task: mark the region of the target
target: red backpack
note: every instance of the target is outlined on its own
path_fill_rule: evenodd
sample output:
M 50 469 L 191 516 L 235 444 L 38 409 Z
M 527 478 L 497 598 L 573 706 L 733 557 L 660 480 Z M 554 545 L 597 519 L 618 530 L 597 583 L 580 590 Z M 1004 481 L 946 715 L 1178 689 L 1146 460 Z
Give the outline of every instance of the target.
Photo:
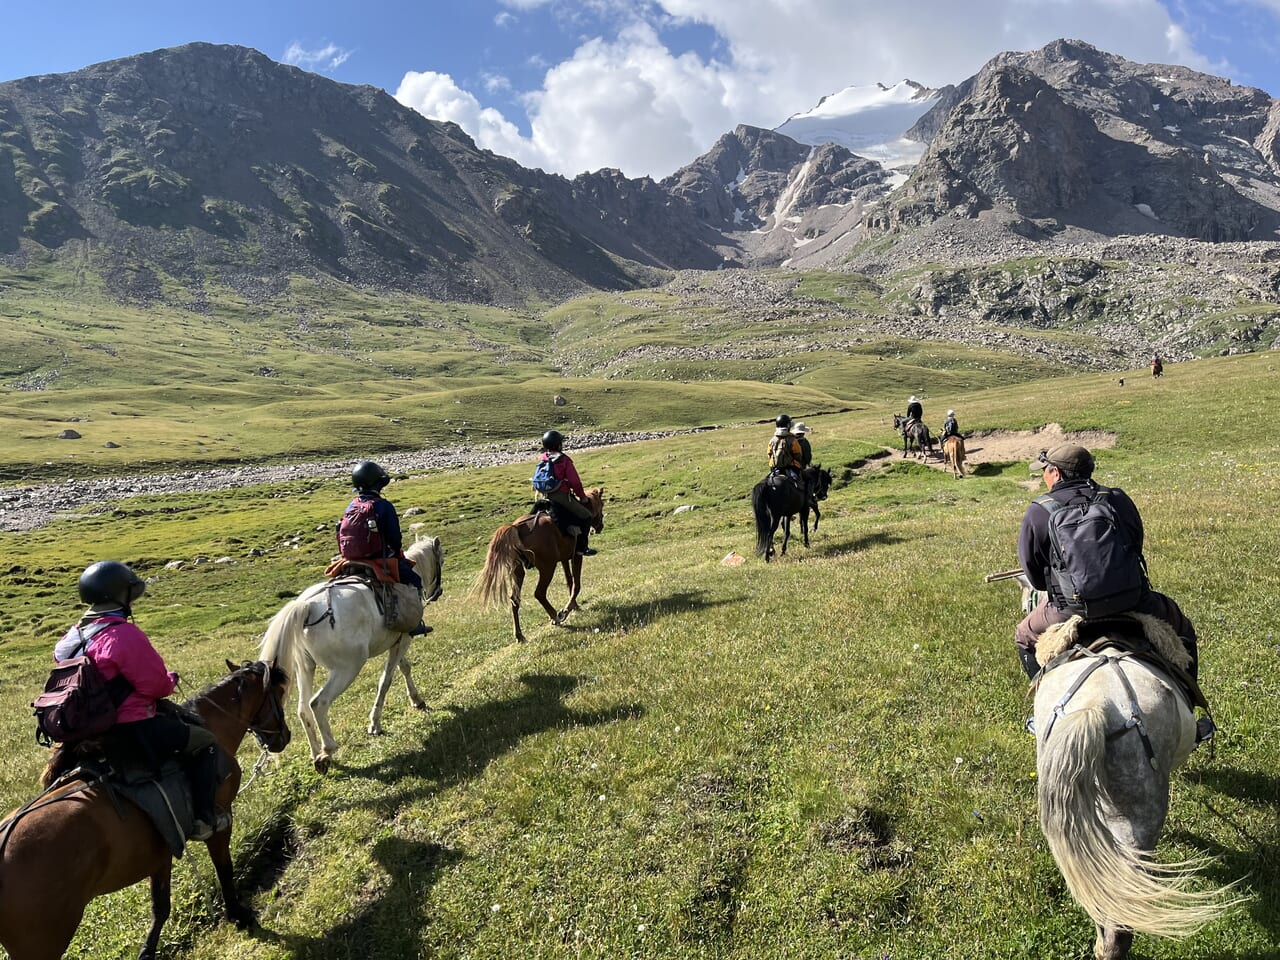
M 337 533 L 337 541 L 339 552 L 345 559 L 359 560 L 375 557 L 382 557 L 384 553 L 384 544 L 382 536 L 378 529 L 375 508 L 378 500 L 357 498 L 349 505 L 340 522 Z
M 115 724 L 117 708 L 134 688 L 122 674 L 106 682 L 90 656 L 86 654 L 61 661 L 53 668 L 42 693 L 31 704 L 37 725 L 36 738 L 41 745 L 50 746 L 54 743 L 70 743 L 101 736 Z M 94 625 L 81 632 L 81 644 L 78 650 L 84 651 L 95 634 L 110 625 Z

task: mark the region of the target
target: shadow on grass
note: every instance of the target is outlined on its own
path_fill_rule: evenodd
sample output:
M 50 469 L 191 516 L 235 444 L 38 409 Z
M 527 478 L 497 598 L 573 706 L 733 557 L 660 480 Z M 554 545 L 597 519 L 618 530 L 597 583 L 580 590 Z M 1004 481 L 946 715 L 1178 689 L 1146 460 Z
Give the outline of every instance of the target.
M 858 537 L 851 540 L 829 541 L 816 544 L 807 551 L 813 555 L 824 558 L 838 557 L 861 552 L 875 546 L 887 546 L 903 542 L 904 538 L 882 531 Z
M 594 726 L 643 716 L 643 706 L 633 703 L 596 711 L 576 711 L 565 706 L 563 702 L 585 678 L 562 675 L 524 675 L 519 678 L 527 690 L 519 696 L 466 708 L 452 708 L 452 715 L 433 729 L 421 747 L 362 766 L 337 764 L 337 769 L 347 777 L 363 777 L 394 785 L 406 777 L 427 783 L 392 796 L 384 796 L 351 806 L 395 807 L 424 797 L 480 774 L 491 761 L 515 747 L 524 737 L 551 729 Z
M 680 591 L 657 599 L 621 604 L 610 604 L 607 610 L 598 611 L 599 620 L 597 624 L 601 631 L 633 628 L 639 625 L 650 624 L 669 615 L 708 610 L 718 606 L 735 605 L 747 599 L 746 595 L 713 600 L 700 591 Z
M 1247 906 L 1255 922 L 1271 932 L 1273 940 L 1280 941 L 1280 847 L 1269 836 L 1257 836 L 1229 813 L 1216 806 L 1202 794 L 1196 798 L 1205 809 L 1232 828 L 1245 844 L 1238 850 L 1209 840 L 1197 834 L 1181 831 L 1172 835 L 1199 848 L 1210 860 L 1204 872 L 1220 885 L 1240 880 L 1254 898 Z M 1261 800 L 1280 807 L 1280 776 L 1262 772 L 1225 768 L 1204 770 L 1186 779 L 1198 780 L 1209 789 L 1253 803 Z M 1242 953 L 1225 955 L 1238 960 L 1254 960 L 1257 954 Z
M 368 956 L 412 957 L 421 956 L 421 932 L 428 922 L 424 909 L 428 891 L 442 872 L 464 857 L 458 850 L 392 836 L 379 840 L 373 847 L 373 856 L 386 872 L 389 882 L 376 898 L 364 902 L 355 915 L 317 937 L 280 934 L 264 929 L 254 931 L 255 939 L 284 946 L 289 956 L 303 960 L 365 960 Z

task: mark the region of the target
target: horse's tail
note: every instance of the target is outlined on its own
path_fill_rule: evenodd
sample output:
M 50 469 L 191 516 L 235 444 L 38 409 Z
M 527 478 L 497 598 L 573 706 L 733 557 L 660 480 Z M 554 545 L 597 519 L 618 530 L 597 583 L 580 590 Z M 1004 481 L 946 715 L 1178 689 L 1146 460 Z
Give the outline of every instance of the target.
M 259 651 L 259 659 L 265 662 L 278 662 L 293 675 L 295 671 L 295 651 L 298 649 L 310 605 L 309 601 L 299 598 L 289 602 L 272 618 L 265 632 Z
M 473 585 L 471 593 L 485 608 L 507 603 L 513 590 L 515 566 L 523 563 L 527 552 L 521 544 L 518 528 L 513 524 L 506 524 L 499 527 L 492 536 L 484 565 Z
M 752 493 L 752 502 L 755 519 L 757 536 L 756 551 L 757 555 L 766 555 L 770 544 L 772 533 L 772 518 L 767 495 L 769 488 L 767 482 L 761 482 L 754 487 Z
M 1116 839 L 1103 816 L 1101 807 L 1106 790 L 1106 706 L 1095 702 L 1060 716 L 1052 729 L 1052 738 L 1040 745 L 1037 772 L 1041 828 L 1073 897 L 1098 925 L 1120 927 L 1158 936 L 1175 937 L 1188 936 L 1232 906 L 1229 887 L 1197 892 L 1187 889 L 1196 876 L 1197 860 L 1163 865 Z

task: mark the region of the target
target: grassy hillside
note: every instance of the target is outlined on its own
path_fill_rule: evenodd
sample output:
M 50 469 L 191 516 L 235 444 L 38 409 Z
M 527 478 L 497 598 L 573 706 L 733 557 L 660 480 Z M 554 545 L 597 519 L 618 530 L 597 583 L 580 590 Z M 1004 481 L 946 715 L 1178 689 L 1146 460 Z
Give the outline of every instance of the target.
M 908 463 L 865 459 L 893 439 L 879 410 L 913 384 L 889 379 L 870 406 L 810 418 L 817 457 L 838 476 L 811 549 L 798 546 L 778 564 L 721 565 L 729 551 L 752 555 L 749 489 L 761 474 L 766 427 L 742 427 L 578 456 L 585 481 L 606 486 L 606 529 L 587 568 L 583 610 L 564 629 L 547 626 L 526 594 L 528 644 L 514 646 L 505 612 L 477 610 L 466 595 L 492 529 L 522 511 L 529 466 L 413 477 L 393 484 L 388 496 L 446 544 L 445 597 L 428 611 L 437 632 L 412 647 L 415 675 L 434 710 L 420 716 L 393 690 L 379 740 L 363 734 L 378 669 L 371 664 L 332 711 L 343 752 L 328 778 L 312 773 L 296 721 L 294 746 L 241 799 L 235 838 L 238 869 L 263 925 L 249 935 L 218 922 L 212 870 L 198 850 L 175 867 L 175 909 L 162 943 L 170 958 L 508 958 L 517 947 L 534 957 L 1076 958 L 1088 955 L 1093 926 L 1072 903 L 1036 825 L 1033 740 L 1021 730 L 1030 705 L 1011 644 L 1017 590 L 980 577 L 1014 564 L 1017 525 L 1030 495 L 1025 464 L 989 465 L 964 481 Z M 1136 378 L 1121 390 L 1111 374 L 995 385 L 957 401 L 966 429 L 1027 428 L 1049 422 L 1116 433 L 1117 448 L 1100 452 L 1098 479 L 1126 488 L 1143 508 L 1153 582 L 1180 601 L 1201 631 L 1202 679 L 1222 730 L 1214 756 L 1201 750 L 1175 778 L 1162 858 L 1207 857 L 1206 883 L 1242 879 L 1250 905 L 1181 944 L 1139 937 L 1138 955 L 1151 958 L 1272 958 L 1280 931 L 1280 748 L 1280 641 L 1271 633 L 1280 616 L 1280 458 L 1257 420 L 1240 415 L 1280 404 L 1273 355 L 1175 364 L 1162 382 Z M 154 580 L 136 613 L 191 690 L 216 677 L 224 657 L 251 658 L 268 617 L 323 569 L 347 488 L 338 478 L 209 495 L 127 500 L 120 515 L 60 523 L 33 534 L 0 536 L 9 560 L 0 570 L 0 733 L 10 745 L 0 765 L 0 797 L 11 806 L 30 796 L 44 753 L 32 743 L 28 703 L 45 675 L 49 647 L 78 613 L 73 579 L 90 559 L 119 556 Z M 132 958 L 147 929 L 147 893 L 141 885 L 92 904 L 72 956 Z M 719 387 L 696 416 L 736 395 Z
M 1056 373 L 1048 359 L 850 328 L 850 289 L 864 290 L 858 277 L 808 274 L 792 294 L 794 279 L 753 281 L 785 292 L 760 323 L 696 284 L 643 292 L 585 297 L 549 310 L 514 311 L 374 293 L 293 278 L 267 290 L 247 281 L 236 290 L 209 281 L 198 304 L 186 289 L 158 288 L 149 306 L 121 304 L 109 296 L 96 269 L 35 262 L 25 271 L 0 272 L 0 482 L 235 463 L 361 456 L 397 449 L 535 437 L 549 426 L 573 430 L 662 429 L 757 421 L 783 406 L 800 415 L 861 408 L 890 396 L 899 405 L 908 393 L 955 394 Z M 690 297 L 710 300 L 694 310 L 680 306 Z M 69 428 L 81 439 L 58 439 Z

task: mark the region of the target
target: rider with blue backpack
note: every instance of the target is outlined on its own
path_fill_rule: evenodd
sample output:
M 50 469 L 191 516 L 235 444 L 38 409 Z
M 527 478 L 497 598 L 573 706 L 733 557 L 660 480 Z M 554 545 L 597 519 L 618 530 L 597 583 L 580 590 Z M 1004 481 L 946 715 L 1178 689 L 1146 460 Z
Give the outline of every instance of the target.
M 589 532 L 593 515 L 591 510 L 586 504 L 586 493 L 572 460 L 563 450 L 564 436 L 554 429 L 544 433 L 541 440 L 542 451 L 537 468 L 531 482 L 536 491 L 572 517 L 575 522 L 566 531 L 577 538 L 576 554 L 582 556 L 595 556 L 598 551 L 589 547 Z

